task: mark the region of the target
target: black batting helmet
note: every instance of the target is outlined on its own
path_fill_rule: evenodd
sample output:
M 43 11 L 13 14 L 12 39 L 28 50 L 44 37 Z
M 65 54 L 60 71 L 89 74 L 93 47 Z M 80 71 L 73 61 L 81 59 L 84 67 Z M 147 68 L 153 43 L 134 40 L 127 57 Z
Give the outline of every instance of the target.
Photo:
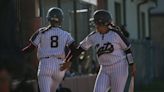
M 61 9 L 57 7 L 53 7 L 49 9 L 47 13 L 47 17 L 48 21 L 52 21 L 61 22 L 63 21 L 63 13 L 62 9 Z
M 98 10 L 94 12 L 93 16 L 93 20 L 95 24 L 99 25 L 103 25 L 107 26 L 112 22 L 112 18 L 110 13 L 108 11 L 104 10 Z

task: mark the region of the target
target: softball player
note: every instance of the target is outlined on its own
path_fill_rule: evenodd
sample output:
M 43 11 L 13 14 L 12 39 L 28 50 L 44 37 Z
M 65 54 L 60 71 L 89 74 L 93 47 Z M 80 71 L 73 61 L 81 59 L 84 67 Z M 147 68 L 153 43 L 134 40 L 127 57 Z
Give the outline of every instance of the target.
M 123 92 L 125 87 L 126 81 L 128 77 L 128 68 L 129 66 L 132 67 L 131 70 L 132 75 L 136 74 L 135 73 L 135 68 L 133 60 L 133 57 L 130 48 L 131 45 L 130 44 L 127 40 L 125 36 L 119 30 L 114 28 L 112 24 L 111 25 L 112 19 L 110 13 L 104 10 L 98 10 L 94 12 L 93 20 L 95 24 L 96 28 L 96 31 L 90 34 L 82 41 L 80 43 L 79 47 L 78 47 L 76 52 L 72 52 L 72 55 L 67 56 L 67 58 L 66 60 L 73 56 L 74 57 L 80 54 L 80 52 L 88 50 L 90 47 L 94 47 L 96 50 L 96 54 L 100 65 L 100 69 L 98 74 L 96 80 L 93 92 L 107 92 L 107 91 L 110 87 L 111 92 Z M 68 65 L 70 63 L 67 63 L 68 61 L 61 66 L 61 70 L 65 69 Z
M 33 34 L 31 38 L 30 39 L 30 44 L 22 50 L 24 53 L 28 52 L 32 50 L 36 47 L 37 49 L 37 54 L 39 61 L 38 72 L 37 77 L 38 75 L 38 82 L 40 90 L 40 92 L 56 92 L 56 90 L 59 84 L 63 79 L 65 72 L 66 71 L 60 71 L 60 69 L 59 65 L 63 63 L 66 55 L 65 54 L 65 47 L 67 46 L 71 48 L 71 45 L 74 44 L 74 40 L 68 32 L 62 30 L 60 26 L 63 19 L 63 12 L 60 8 L 54 7 L 52 8 L 50 8 L 47 14 L 47 18 L 50 24 L 50 26 L 41 28 Z

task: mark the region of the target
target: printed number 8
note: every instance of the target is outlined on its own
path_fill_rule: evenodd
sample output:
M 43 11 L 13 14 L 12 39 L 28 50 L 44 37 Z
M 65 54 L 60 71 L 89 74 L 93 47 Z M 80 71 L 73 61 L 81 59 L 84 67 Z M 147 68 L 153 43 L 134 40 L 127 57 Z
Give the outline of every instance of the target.
M 55 48 L 58 47 L 58 36 L 51 36 L 51 48 Z

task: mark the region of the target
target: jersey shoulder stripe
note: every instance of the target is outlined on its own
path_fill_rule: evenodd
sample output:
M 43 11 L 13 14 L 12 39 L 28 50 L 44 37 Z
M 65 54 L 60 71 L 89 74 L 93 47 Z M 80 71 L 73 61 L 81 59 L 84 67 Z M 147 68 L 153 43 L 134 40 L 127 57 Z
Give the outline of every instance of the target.
M 109 29 L 111 30 L 119 35 L 120 37 L 127 46 L 131 45 L 130 44 L 128 40 L 127 39 L 120 30 L 116 29 Z
M 46 26 L 48 27 L 44 27 L 40 29 L 40 32 L 43 33 L 43 34 L 51 28 L 51 26 Z
M 37 31 L 32 35 L 31 40 L 32 41 L 34 41 L 38 35 L 39 33 L 39 31 Z
M 89 37 L 95 34 L 96 32 L 97 31 L 93 31 L 87 36 Z
M 39 30 L 38 30 L 32 35 L 31 40 L 32 41 L 34 41 L 40 32 L 43 33 L 48 30 L 49 27 L 41 27 L 43 28 L 39 28 Z

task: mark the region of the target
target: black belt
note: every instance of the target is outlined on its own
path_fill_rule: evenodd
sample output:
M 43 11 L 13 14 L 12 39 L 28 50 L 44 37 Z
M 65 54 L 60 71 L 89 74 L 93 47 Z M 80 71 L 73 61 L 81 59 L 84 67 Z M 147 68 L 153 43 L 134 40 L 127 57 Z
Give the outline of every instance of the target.
M 42 57 L 39 59 L 47 59 L 55 56 L 48 56 L 46 57 Z M 60 57 L 54 57 L 58 59 L 63 59 Z

